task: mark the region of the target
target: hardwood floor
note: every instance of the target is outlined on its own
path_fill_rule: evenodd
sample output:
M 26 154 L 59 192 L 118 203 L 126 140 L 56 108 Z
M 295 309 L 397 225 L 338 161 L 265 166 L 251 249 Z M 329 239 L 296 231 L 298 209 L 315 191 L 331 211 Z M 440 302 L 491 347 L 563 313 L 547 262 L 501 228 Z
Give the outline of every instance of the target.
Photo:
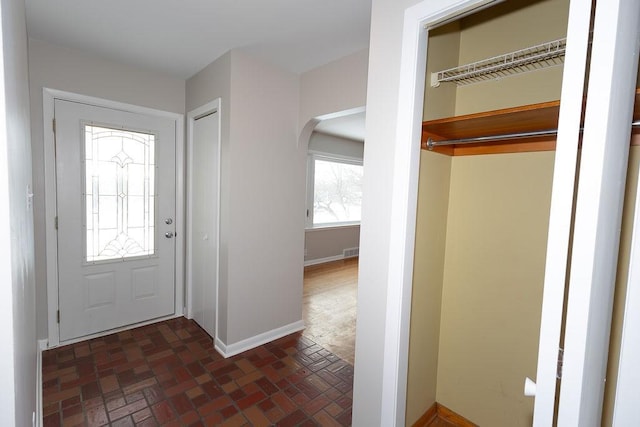
M 303 316 L 306 328 L 302 334 L 327 349 L 352 365 L 354 362 L 355 344 L 356 305 L 358 273 L 358 258 L 351 258 L 345 260 L 305 267 L 304 278 L 303 305 Z
M 427 427 L 456 427 L 456 425 L 449 422 L 440 418 L 436 418 L 428 424 L 427 423 Z
M 438 403 L 434 403 L 416 422 L 412 424 L 412 427 L 478 427 L 478 426 L 450 409 Z

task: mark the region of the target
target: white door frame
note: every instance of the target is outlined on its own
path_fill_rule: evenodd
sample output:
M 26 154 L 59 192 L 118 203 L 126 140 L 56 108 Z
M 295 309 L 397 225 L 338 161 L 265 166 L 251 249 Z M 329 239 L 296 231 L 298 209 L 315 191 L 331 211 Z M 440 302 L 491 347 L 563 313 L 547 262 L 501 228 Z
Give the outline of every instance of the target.
M 193 130 L 195 120 L 208 114 L 217 113 L 218 131 L 218 152 L 217 154 L 218 164 L 213 166 L 217 169 L 217 202 L 216 207 L 217 211 L 216 236 L 216 244 L 218 255 L 215 260 L 216 264 L 215 289 L 216 300 L 215 315 L 215 335 L 214 339 L 219 336 L 218 332 L 219 324 L 219 278 L 220 258 L 219 254 L 220 246 L 220 207 L 221 197 L 220 193 L 221 187 L 221 118 L 221 98 L 218 98 L 187 113 L 187 220 L 187 236 L 192 236 L 192 223 L 191 219 L 193 202 L 192 195 L 193 176 L 192 167 L 193 161 L 192 157 L 193 151 Z M 191 319 L 193 316 L 193 288 L 191 262 L 191 256 L 188 245 L 186 251 L 186 316 Z
M 596 5 L 588 89 L 574 229 L 574 236 L 564 341 L 564 361 L 558 413 L 558 426 L 594 426 L 600 424 L 608 358 L 609 340 L 626 178 L 640 43 L 640 3 L 636 0 L 610 0 Z
M 55 218 L 57 214 L 57 199 L 55 149 L 55 136 L 53 131 L 54 105 L 56 99 L 83 103 L 113 109 L 171 119 L 175 121 L 176 166 L 175 261 L 175 313 L 170 317 L 177 317 L 183 315 L 184 297 L 184 142 L 184 118 L 182 114 L 168 112 L 59 90 L 48 88 L 43 88 L 44 165 L 45 169 L 45 215 L 47 284 L 48 332 L 48 349 L 60 345 L 59 334 L 59 325 L 57 321 L 57 312 L 59 307 L 58 296 L 58 252 L 57 231 L 55 227 Z M 76 342 L 141 325 L 155 322 L 159 319 L 125 327 L 64 342 L 66 344 Z
M 427 29 L 447 21 L 456 19 L 500 0 L 425 0 L 405 11 L 403 30 L 394 160 L 389 241 L 389 253 L 387 287 L 387 301 L 385 317 L 384 352 L 381 410 L 381 426 L 404 425 L 406 409 L 406 393 L 408 366 L 409 333 L 413 272 L 421 132 L 427 50 Z

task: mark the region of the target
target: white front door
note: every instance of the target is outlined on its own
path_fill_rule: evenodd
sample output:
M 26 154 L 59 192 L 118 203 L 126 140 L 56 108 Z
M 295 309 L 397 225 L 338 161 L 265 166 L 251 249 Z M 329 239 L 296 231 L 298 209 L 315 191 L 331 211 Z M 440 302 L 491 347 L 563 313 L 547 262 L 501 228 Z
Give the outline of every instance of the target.
M 61 342 L 173 314 L 175 310 L 175 215 L 176 177 L 175 172 L 176 126 L 174 120 L 56 99 L 54 107 L 56 130 L 56 172 L 58 231 L 59 327 Z

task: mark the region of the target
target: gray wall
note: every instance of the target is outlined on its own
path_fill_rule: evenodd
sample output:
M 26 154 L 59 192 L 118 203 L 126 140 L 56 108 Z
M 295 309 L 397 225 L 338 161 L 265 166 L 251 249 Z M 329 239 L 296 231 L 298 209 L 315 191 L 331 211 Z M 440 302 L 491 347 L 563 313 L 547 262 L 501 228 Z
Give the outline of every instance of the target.
M 297 146 L 297 130 L 299 77 L 265 63 L 238 50 L 232 50 L 186 81 L 186 104 L 189 111 L 220 97 L 222 128 L 220 271 L 219 298 L 219 339 L 228 346 L 263 333 L 301 321 L 302 309 L 302 256 L 304 219 L 304 152 Z
M 32 413 L 36 410 L 36 347 L 33 212 L 27 201 L 27 194 L 31 181 L 31 160 L 27 58 L 27 42 L 25 22 L 25 8 L 23 0 L 1 0 L 2 26 L 2 45 L 3 87 L 0 91 L 3 118 L 0 122 L 0 221 L 3 226 L 3 237 L 0 241 L 0 338 L 3 344 L 0 350 L 0 376 L 4 384 L 0 388 L 0 425 L 31 426 Z
M 364 142 L 334 136 L 317 132 L 312 132 L 309 142 L 309 150 L 311 151 L 348 157 L 361 160 L 363 159 Z
M 344 249 L 356 248 L 359 247 L 360 229 L 360 225 L 352 225 L 348 226 L 310 229 L 305 230 L 305 265 L 315 264 L 323 261 L 325 262 L 337 259 L 342 258 Z
M 183 80 L 113 62 L 72 49 L 61 47 L 39 40 L 29 39 L 29 74 L 31 105 L 31 121 L 33 164 L 36 266 L 37 334 L 38 338 L 47 338 L 47 304 L 46 271 L 44 177 L 43 110 L 42 87 L 71 92 L 183 114 L 185 103 L 185 84 Z

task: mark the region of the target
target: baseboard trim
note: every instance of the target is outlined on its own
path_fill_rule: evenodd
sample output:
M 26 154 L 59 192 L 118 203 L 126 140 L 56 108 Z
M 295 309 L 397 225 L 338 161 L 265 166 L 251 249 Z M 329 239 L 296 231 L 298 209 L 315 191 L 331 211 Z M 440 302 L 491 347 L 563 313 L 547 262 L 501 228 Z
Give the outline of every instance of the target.
M 42 380 L 42 355 L 43 351 L 47 349 L 47 339 L 41 339 L 37 340 L 36 375 L 36 407 L 35 426 L 39 427 L 43 425 L 43 403 L 42 399 L 43 395 Z
M 450 409 L 436 402 L 411 426 L 414 427 L 424 427 L 428 426 L 437 418 L 445 421 L 452 425 L 459 427 L 478 427 L 478 426 Z
M 305 267 L 313 265 L 321 264 L 345 259 L 344 255 L 340 254 L 342 255 L 338 255 L 329 257 L 310 260 L 308 260 L 304 261 L 304 265 Z
M 285 336 L 303 330 L 305 326 L 303 321 L 299 319 L 299 321 L 274 329 L 229 345 L 225 344 L 217 336 L 214 341 L 214 347 L 223 357 L 228 358 Z

